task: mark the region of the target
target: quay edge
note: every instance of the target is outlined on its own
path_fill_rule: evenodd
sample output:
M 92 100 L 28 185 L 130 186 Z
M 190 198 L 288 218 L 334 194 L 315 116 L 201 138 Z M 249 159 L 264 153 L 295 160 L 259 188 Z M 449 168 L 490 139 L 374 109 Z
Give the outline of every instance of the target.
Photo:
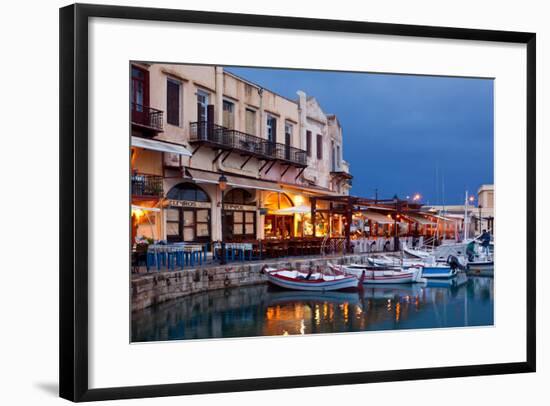
M 372 253 L 340 256 L 328 256 L 308 258 L 304 258 L 251 262 L 242 262 L 223 265 L 194 268 L 172 271 L 151 271 L 147 273 L 131 275 L 130 291 L 132 303 L 132 311 L 142 310 L 150 306 L 193 294 L 201 292 L 267 283 L 267 278 L 261 271 L 265 265 L 276 268 L 281 267 L 290 267 L 296 269 L 306 269 L 312 266 L 324 266 L 329 262 L 337 264 L 364 263 Z

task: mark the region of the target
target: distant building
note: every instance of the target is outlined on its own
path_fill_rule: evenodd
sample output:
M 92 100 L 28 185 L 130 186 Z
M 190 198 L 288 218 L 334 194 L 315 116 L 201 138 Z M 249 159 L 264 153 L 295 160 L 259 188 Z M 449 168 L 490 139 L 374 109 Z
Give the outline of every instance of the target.
M 471 236 L 479 235 L 485 229 L 493 234 L 494 226 L 494 185 L 490 184 L 484 184 L 479 187 L 477 194 L 477 205 L 473 204 L 463 205 L 465 204 L 455 205 L 442 205 L 424 206 L 425 210 L 433 212 L 450 219 L 457 219 L 457 231 L 463 235 L 464 231 L 464 223 L 465 213 L 468 213 L 468 235 Z

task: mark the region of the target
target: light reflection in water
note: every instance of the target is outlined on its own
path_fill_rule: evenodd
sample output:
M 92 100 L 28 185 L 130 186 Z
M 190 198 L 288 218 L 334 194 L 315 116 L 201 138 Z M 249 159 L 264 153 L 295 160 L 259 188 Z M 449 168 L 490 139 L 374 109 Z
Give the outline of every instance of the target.
M 362 294 L 345 292 L 300 292 L 274 289 L 261 285 L 202 293 L 175 300 L 137 312 L 132 314 L 132 341 L 148 341 L 178 339 L 198 339 L 220 337 L 234 337 L 328 333 L 357 331 L 493 325 L 493 278 L 476 277 L 467 279 L 459 286 L 426 286 L 420 285 L 366 286 Z

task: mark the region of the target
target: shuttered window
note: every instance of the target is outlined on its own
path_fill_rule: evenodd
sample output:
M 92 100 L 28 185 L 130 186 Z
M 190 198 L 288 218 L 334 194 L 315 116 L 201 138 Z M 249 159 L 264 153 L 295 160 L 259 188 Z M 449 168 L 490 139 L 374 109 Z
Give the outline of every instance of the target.
M 253 135 L 256 135 L 256 113 L 255 111 L 250 109 L 246 109 L 246 133 Z
M 234 129 L 234 104 L 228 101 L 223 100 L 223 126 L 230 129 Z
M 175 80 L 169 79 L 167 81 L 167 123 L 178 126 L 180 125 L 180 92 L 181 84 Z
M 306 131 L 306 146 L 307 156 L 310 157 L 312 156 L 312 135 L 311 131 Z
M 322 158 L 323 160 L 323 147 L 322 142 L 323 144 L 322 136 L 321 134 L 317 134 L 317 159 L 321 160 Z

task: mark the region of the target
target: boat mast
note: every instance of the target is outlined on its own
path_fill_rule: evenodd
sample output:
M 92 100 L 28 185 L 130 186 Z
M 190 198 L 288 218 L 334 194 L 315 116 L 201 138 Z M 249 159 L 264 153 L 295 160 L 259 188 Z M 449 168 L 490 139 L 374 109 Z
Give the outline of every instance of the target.
M 464 241 L 466 241 L 469 237 L 469 228 L 468 209 L 468 192 L 466 189 L 465 196 L 464 215 Z

